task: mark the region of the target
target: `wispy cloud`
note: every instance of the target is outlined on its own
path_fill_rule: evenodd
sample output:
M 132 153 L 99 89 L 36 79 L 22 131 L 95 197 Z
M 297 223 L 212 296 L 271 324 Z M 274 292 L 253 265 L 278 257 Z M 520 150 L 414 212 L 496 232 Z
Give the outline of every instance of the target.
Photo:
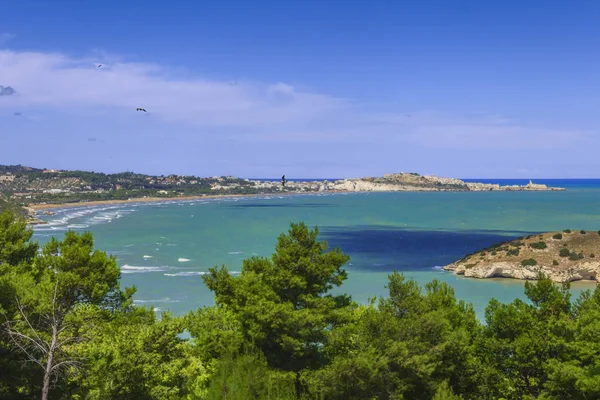
M 39 136 L 41 144 L 48 137 L 58 139 L 63 136 L 72 138 L 72 154 L 79 154 L 79 141 L 88 146 L 106 143 L 110 152 L 120 151 L 116 145 L 128 135 L 131 146 L 143 143 L 147 151 L 173 152 L 173 158 L 184 159 L 178 152 L 204 151 L 204 164 L 236 165 L 256 165 L 257 174 L 268 173 L 268 165 L 279 166 L 289 163 L 304 171 L 310 171 L 327 162 L 352 168 L 353 174 L 360 175 L 366 165 L 383 172 L 429 166 L 424 156 L 444 158 L 447 165 L 454 165 L 453 154 L 469 152 L 475 156 L 470 163 L 479 165 L 495 159 L 494 171 L 516 151 L 539 152 L 557 151 L 564 152 L 593 142 L 593 132 L 530 125 L 495 114 L 460 115 L 439 111 L 393 109 L 384 113 L 359 101 L 303 88 L 288 82 L 229 82 L 187 75 L 158 64 L 134 62 L 97 51 L 94 58 L 76 58 L 58 53 L 0 51 L 1 88 L 0 110 L 13 121 L 30 121 L 32 125 L 17 125 L 21 137 L 32 137 L 43 128 L 44 136 Z M 525 161 L 517 160 L 511 170 L 534 167 Z M 134 169 L 137 156 L 133 157 L 127 168 Z M 74 119 L 67 124 L 62 116 L 68 114 Z M 217 150 L 212 154 L 206 154 L 208 145 Z M 138 107 L 144 107 L 149 113 L 136 113 Z M 80 138 L 70 131 L 87 132 Z M 16 112 L 23 113 L 23 118 L 14 118 Z M 329 174 L 338 175 L 332 165 Z M 48 150 L 40 144 L 39 152 Z
M 2 68 L 2 78 L 20 89 L 22 105 L 81 108 L 90 107 L 109 107 L 132 111 L 141 106 L 159 118 L 175 122 L 183 122 L 206 126 L 267 126 L 293 123 L 316 118 L 345 106 L 346 100 L 322 94 L 298 90 L 292 85 L 277 82 L 272 84 L 248 83 L 234 85 L 224 82 L 193 78 L 187 80 L 170 78 L 168 70 L 158 65 L 122 62 L 105 65 L 98 69 L 94 60 L 70 58 L 60 54 L 2 51 L 0 55 L 0 64 Z

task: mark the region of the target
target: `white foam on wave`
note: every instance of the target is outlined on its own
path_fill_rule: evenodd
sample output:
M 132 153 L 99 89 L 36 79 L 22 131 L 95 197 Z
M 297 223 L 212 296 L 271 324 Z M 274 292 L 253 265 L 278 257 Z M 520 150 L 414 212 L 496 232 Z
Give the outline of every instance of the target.
M 126 274 L 133 273 L 139 273 L 158 272 L 165 271 L 165 267 L 147 266 L 133 266 L 125 264 L 125 265 L 121 266 L 121 272 Z
M 242 254 L 245 252 L 239 251 L 231 251 L 233 252 L 228 252 L 228 254 L 233 255 Z
M 168 297 L 164 297 L 166 298 L 156 299 L 146 300 L 138 299 L 134 300 L 134 303 L 146 304 L 149 303 L 178 303 L 181 301 L 177 300 L 172 300 Z
M 162 274 L 165 276 L 176 277 L 181 276 L 185 277 L 192 276 L 201 276 L 206 274 L 206 272 L 194 271 L 183 271 L 185 272 L 171 273 L 166 273 Z
M 192 260 L 185 258 L 178 258 L 178 262 L 188 262 Z
M 69 224 L 68 226 L 67 224 L 67 229 L 84 229 L 89 227 L 89 225 L 87 224 Z
M 145 259 L 149 259 L 154 257 L 149 255 L 148 255 L 144 255 L 143 258 Z
M 443 270 L 443 266 L 435 266 L 431 269 L 436 270 Z
M 79 229 L 84 229 L 96 224 L 109 223 L 115 219 L 121 218 L 125 215 L 136 211 L 136 209 L 131 208 L 123 208 L 119 205 L 105 206 L 87 206 L 83 205 L 73 208 L 56 209 L 54 218 L 46 220 L 45 228 L 34 227 L 35 230 L 46 230 L 51 229 L 56 230 Z

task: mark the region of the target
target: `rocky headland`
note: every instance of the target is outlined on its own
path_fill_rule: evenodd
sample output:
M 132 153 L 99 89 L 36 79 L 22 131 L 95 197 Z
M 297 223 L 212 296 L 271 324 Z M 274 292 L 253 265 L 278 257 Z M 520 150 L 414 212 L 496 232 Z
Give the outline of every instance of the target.
M 432 176 L 424 176 L 414 173 L 406 173 L 402 173 L 386 174 L 382 177 L 376 177 L 358 178 L 338 180 L 330 183 L 325 181 L 323 190 L 356 192 L 365 191 L 564 191 L 564 188 L 550 187 L 543 184 L 535 184 L 531 181 L 526 185 L 507 185 L 491 184 L 475 182 L 466 182 L 461 179 Z
M 533 235 L 494 245 L 482 250 L 466 256 L 442 268 L 466 277 L 479 278 L 510 278 L 526 280 L 536 280 L 540 271 L 556 282 L 587 280 L 600 282 L 600 231 L 571 230 L 567 229 L 560 232 L 551 232 Z

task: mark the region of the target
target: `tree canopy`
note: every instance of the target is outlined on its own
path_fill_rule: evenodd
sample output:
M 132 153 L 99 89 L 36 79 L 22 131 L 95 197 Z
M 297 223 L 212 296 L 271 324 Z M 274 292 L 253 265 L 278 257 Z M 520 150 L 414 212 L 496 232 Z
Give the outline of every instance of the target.
M 339 249 L 331 249 L 318 238 L 319 232 L 302 223 L 291 224 L 288 232 L 280 235 L 272 257 L 252 257 L 244 261 L 240 275 L 231 274 L 225 266 L 211 268 L 203 281 L 215 293 L 215 306 L 201 307 L 181 317 L 132 304 L 135 288 L 120 288 L 120 272 L 114 258 L 95 248 L 91 234 L 66 233 L 63 239 L 53 239 L 41 247 L 31 241 L 31 231 L 20 219 L 7 212 L 0 217 L 0 399 L 252 399 L 545 399 L 600 399 L 600 289 L 585 292 L 573 301 L 567 284 L 559 286 L 540 274 L 538 282 L 524 284 L 527 301 L 515 300 L 507 305 L 493 299 L 486 308 L 485 321 L 478 320 L 471 304 L 457 299 L 451 286 L 435 279 L 423 287 L 395 270 L 389 275 L 388 296 L 357 305 L 349 296 L 331 293 L 348 277 L 344 267 L 350 258 Z

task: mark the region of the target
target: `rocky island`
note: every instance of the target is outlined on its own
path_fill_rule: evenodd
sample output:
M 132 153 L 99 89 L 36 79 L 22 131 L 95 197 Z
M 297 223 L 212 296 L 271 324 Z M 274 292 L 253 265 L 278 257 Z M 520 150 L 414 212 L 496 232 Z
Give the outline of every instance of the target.
M 600 231 L 571 230 L 567 229 L 560 232 L 551 232 L 527 236 L 507 242 L 493 245 L 487 248 L 464 257 L 442 268 L 446 271 L 453 271 L 458 275 L 475 278 L 493 278 L 498 277 L 531 280 L 536 280 L 540 271 L 556 282 L 587 280 L 600 282 Z

